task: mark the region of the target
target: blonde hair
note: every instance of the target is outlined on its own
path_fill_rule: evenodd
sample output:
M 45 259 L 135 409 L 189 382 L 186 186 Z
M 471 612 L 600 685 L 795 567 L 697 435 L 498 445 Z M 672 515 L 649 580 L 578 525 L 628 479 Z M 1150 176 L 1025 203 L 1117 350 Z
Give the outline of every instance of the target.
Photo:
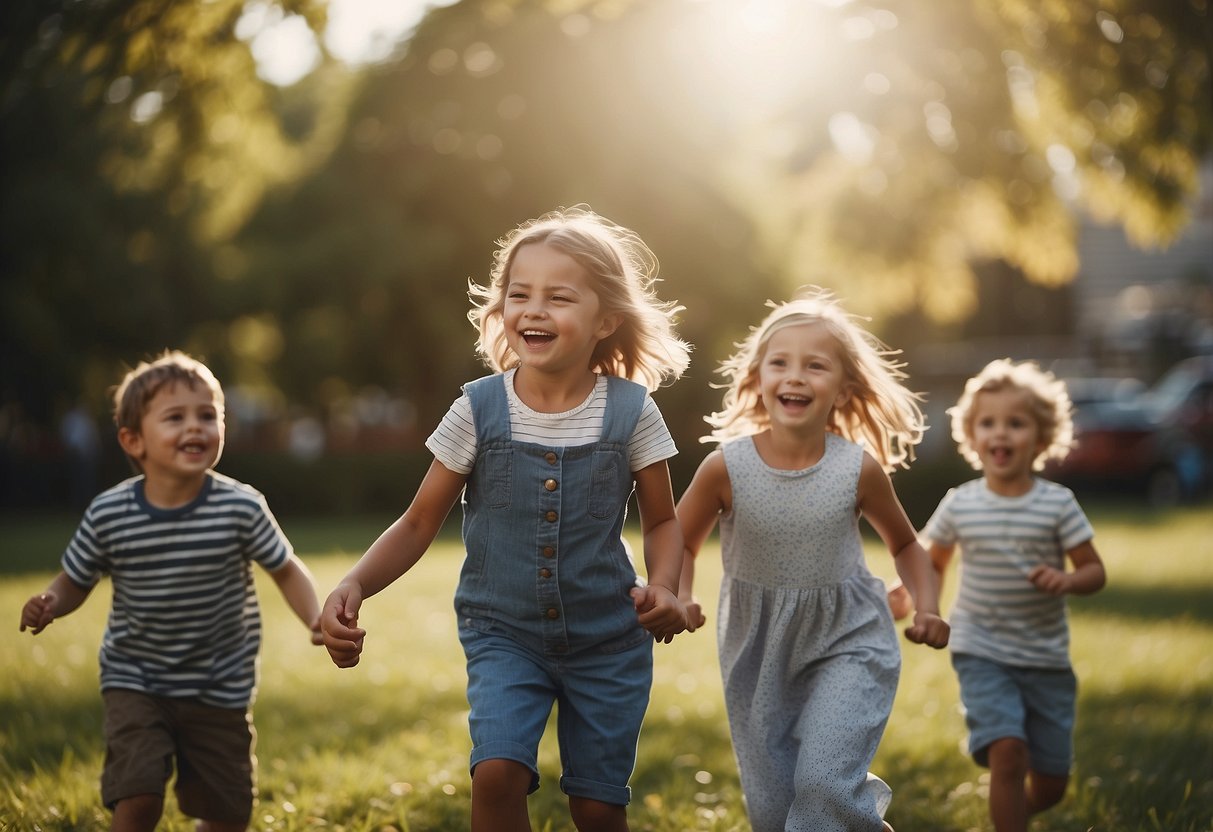
M 518 250 L 525 245 L 543 243 L 569 256 L 587 272 L 604 313 L 621 315 L 622 322 L 613 334 L 598 343 L 591 359 L 591 369 L 642 383 L 651 391 L 678 378 L 689 364 L 690 345 L 674 333 L 675 315 L 684 308 L 675 303 L 659 301 L 654 290 L 658 269 L 657 258 L 637 234 L 594 213 L 585 205 L 549 212 L 516 228 L 497 242 L 488 287 L 469 280 L 469 292 L 473 305 L 467 316 L 479 333 L 476 349 L 485 363 L 497 373 L 517 365 L 520 359 L 508 345 L 502 316 L 511 268 Z
M 704 418 L 714 429 L 702 442 L 723 442 L 731 438 L 757 433 L 769 427 L 769 418 L 759 392 L 759 368 L 772 335 L 788 327 L 814 324 L 824 326 L 839 345 L 845 383 L 851 393 L 846 403 L 832 410 L 826 429 L 850 440 L 864 445 L 887 471 L 906 466 L 914 457 L 913 446 L 921 441 L 926 425 L 919 403 L 921 397 L 903 386 L 903 365 L 890 358 L 899 352 L 891 350 L 859 324 L 859 319 L 845 312 L 830 292 L 817 287 L 806 287 L 785 303 L 766 302 L 773 309 L 745 340 L 736 344 L 737 351 L 722 363 L 718 371 L 728 379 L 722 410 Z
M 122 380 L 113 390 L 114 420 L 117 427 L 139 432 L 149 404 L 156 394 L 167 385 L 185 383 L 193 390 L 197 384 L 204 384 L 212 393 L 215 405 L 222 415 L 224 404 L 223 389 L 207 365 L 183 352 L 175 350 L 166 350 L 151 361 L 143 361 L 126 373 Z
M 1030 360 L 1016 364 L 1009 359 L 999 359 L 990 362 L 976 375 L 968 380 L 958 403 L 947 411 L 951 418 L 951 431 L 960 453 L 977 471 L 982 469 L 981 459 L 972 444 L 974 407 L 978 394 L 1014 390 L 1023 391 L 1029 398 L 1029 409 L 1038 426 L 1040 442 L 1046 447 L 1033 461 L 1033 470 L 1041 470 L 1049 459 L 1064 459 L 1074 445 L 1073 408 L 1065 383 Z

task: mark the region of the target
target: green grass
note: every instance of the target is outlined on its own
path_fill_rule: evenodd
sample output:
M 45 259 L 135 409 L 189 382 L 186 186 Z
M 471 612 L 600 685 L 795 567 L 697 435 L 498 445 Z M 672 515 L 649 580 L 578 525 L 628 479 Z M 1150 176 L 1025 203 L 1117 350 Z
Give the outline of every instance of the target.
M 365 659 L 355 670 L 338 671 L 308 639 L 265 575 L 258 578 L 266 627 L 257 719 L 260 795 L 253 828 L 280 830 L 438 830 L 467 828 L 469 816 L 465 676 L 450 603 L 462 553 L 456 541 L 446 539 L 412 573 L 367 603 L 361 623 L 369 630 Z M 1213 810 L 1213 513 L 1207 507 L 1159 515 L 1122 508 L 1092 511 L 1097 546 L 1109 569 L 1109 585 L 1100 595 L 1072 600 L 1073 657 L 1081 685 L 1075 768 L 1066 802 L 1033 821 L 1036 832 L 1085 830 L 1211 832 Z M 108 582 L 80 609 L 36 638 L 16 632 L 20 605 L 47 583 L 73 520 L 47 517 L 31 521 L 0 519 L 4 548 L 0 608 L 7 609 L 12 629 L 0 652 L 0 829 L 99 830 L 109 826 L 96 789 L 103 753 L 95 655 L 108 608 Z M 656 649 L 655 683 L 633 782 L 633 830 L 747 830 L 721 693 L 711 627 Z M 986 830 L 986 776 L 960 751 L 965 731 L 946 654 L 907 644 L 902 681 L 891 720 L 873 769 L 894 787 L 889 819 L 900 832 Z M 283 524 L 316 576 L 323 596 L 382 527 L 386 517 L 367 521 L 288 521 Z M 537 830 L 570 830 L 552 732 L 541 747 L 542 788 L 530 800 Z M 712 610 L 720 563 L 714 548 L 701 557 L 700 592 Z M 170 798 L 162 830 L 190 830 Z M 871 568 L 883 577 L 893 574 L 890 557 L 871 547 Z

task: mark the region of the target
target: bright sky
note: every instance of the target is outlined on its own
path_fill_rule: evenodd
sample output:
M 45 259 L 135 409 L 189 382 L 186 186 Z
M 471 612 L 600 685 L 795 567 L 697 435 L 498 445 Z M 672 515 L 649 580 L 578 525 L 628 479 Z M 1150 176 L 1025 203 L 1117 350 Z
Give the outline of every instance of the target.
M 431 7 L 448 5 L 455 0 L 328 0 L 328 24 L 322 34 L 324 46 L 334 57 L 351 64 L 366 64 L 387 59 L 401 39 L 407 37 Z M 287 14 L 272 0 L 248 0 L 235 32 L 239 38 L 249 43 L 258 67 L 258 75 L 268 82 L 281 86 L 288 86 L 300 80 L 316 67 L 320 59 L 317 33 L 313 32 L 301 16 Z

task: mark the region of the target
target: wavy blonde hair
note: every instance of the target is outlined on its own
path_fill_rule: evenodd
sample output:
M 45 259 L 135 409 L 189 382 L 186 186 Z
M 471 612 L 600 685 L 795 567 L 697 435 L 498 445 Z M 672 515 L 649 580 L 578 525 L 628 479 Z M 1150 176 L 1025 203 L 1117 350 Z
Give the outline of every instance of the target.
M 583 205 L 553 211 L 522 224 L 498 241 L 488 286 L 482 286 L 469 279 L 469 292 L 473 305 L 467 316 L 479 333 L 477 350 L 485 364 L 498 373 L 519 364 L 519 356 L 509 347 L 504 328 L 503 311 L 512 263 L 521 246 L 543 243 L 567 255 L 585 269 L 605 313 L 621 315 L 623 321 L 614 333 L 598 343 L 590 361 L 591 370 L 643 383 L 650 392 L 679 378 L 689 363 L 690 345 L 674 333 L 676 314 L 685 307 L 659 300 L 654 289 L 658 268 L 657 258 L 635 232 L 609 221 Z
M 1031 361 L 1016 363 L 1008 359 L 997 359 L 986 365 L 979 373 L 968 380 L 958 403 L 947 411 L 951 418 L 951 431 L 960 453 L 975 470 L 983 470 L 980 458 L 972 443 L 975 404 L 978 393 L 1014 390 L 1022 391 L 1029 398 L 1029 409 L 1037 424 L 1041 443 L 1046 447 L 1033 461 L 1033 470 L 1042 470 L 1049 459 L 1063 460 L 1074 446 L 1073 407 L 1065 383 Z
M 890 357 L 900 353 L 889 349 L 859 323 L 860 319 L 845 312 L 829 291 L 812 286 L 801 289 L 792 300 L 782 303 L 766 302 L 773 309 L 745 340 L 735 344 L 737 351 L 722 363 L 718 371 L 728 379 L 722 409 L 704 418 L 715 429 L 700 441 L 719 442 L 765 430 L 770 421 L 759 391 L 759 368 L 774 333 L 792 326 L 823 325 L 838 344 L 845 384 L 851 393 L 846 403 L 832 411 L 826 429 L 865 446 L 887 471 L 906 466 L 914 459 L 913 447 L 921 441 L 926 425 L 919 403 L 922 397 L 903 386 L 903 365 Z

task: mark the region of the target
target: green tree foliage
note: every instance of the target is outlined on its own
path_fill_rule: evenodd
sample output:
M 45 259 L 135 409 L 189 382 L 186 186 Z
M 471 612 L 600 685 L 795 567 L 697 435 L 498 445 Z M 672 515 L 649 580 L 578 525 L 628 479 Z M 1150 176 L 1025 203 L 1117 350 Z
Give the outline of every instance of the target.
M 88 390 L 97 401 L 120 364 L 170 344 L 205 354 L 229 385 L 239 383 L 279 410 L 292 402 L 333 417 L 347 410 L 359 390 L 375 385 L 415 401 L 427 426 L 477 369 L 465 281 L 486 279 L 494 239 L 518 222 L 559 205 L 585 203 L 640 232 L 662 259 L 662 295 L 687 305 L 681 331 L 697 348 L 690 381 L 660 395 L 682 445 L 703 431 L 700 416 L 718 403 L 707 384 L 715 364 L 762 314 L 762 302 L 810 281 L 835 286 L 857 311 L 882 316 L 915 308 L 943 321 L 973 314 L 976 264 L 1003 261 L 1044 285 L 1062 284 L 1074 273 L 1076 212 L 1122 223 L 1139 245 L 1162 245 L 1181 228 L 1213 131 L 1208 0 L 938 0 L 753 0 L 468 0 L 433 10 L 387 61 L 357 70 L 327 58 L 303 81 L 283 90 L 261 81 L 240 24 L 251 9 L 301 15 L 317 34 L 326 25 L 323 0 L 98 0 L 54 3 L 14 0 L 0 5 L 0 142 L 5 168 L 0 217 L 0 341 L 3 401 L 48 421 L 58 395 Z

